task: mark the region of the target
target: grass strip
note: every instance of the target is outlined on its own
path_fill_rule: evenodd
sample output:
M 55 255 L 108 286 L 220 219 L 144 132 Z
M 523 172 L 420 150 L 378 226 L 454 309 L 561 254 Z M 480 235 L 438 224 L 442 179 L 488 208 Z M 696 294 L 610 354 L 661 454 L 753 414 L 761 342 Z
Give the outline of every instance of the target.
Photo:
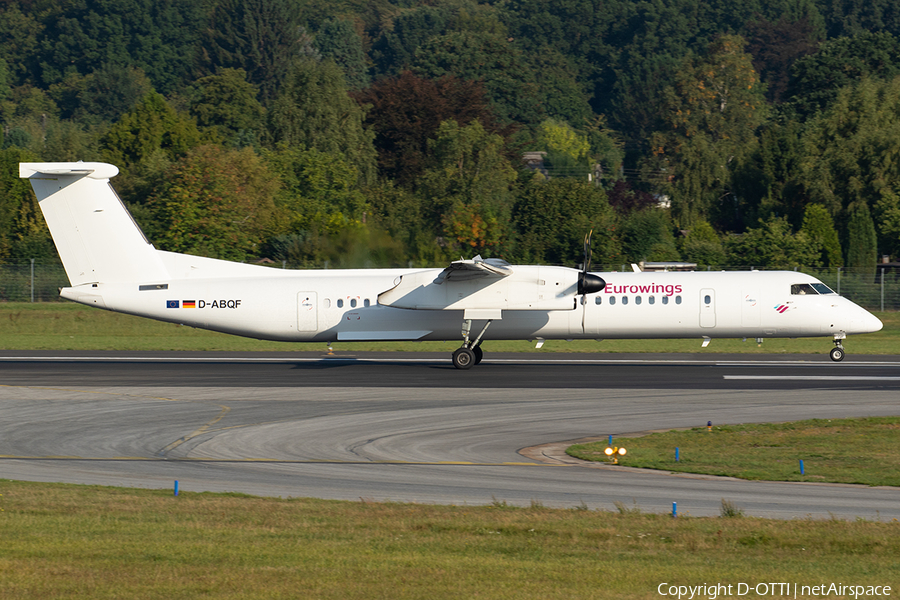
M 793 582 L 810 585 L 833 582 L 899 587 L 900 522 L 781 520 L 751 518 L 699 518 L 644 514 L 636 510 L 604 511 L 548 509 L 536 504 L 518 509 L 497 500 L 492 506 L 471 507 L 263 498 L 236 495 L 139 490 L 0 480 L 0 500 L 3 543 L 0 552 L 0 592 L 5 600 L 40 598 L 219 598 L 416 599 L 420 598 L 563 599 L 595 598 L 656 599 L 659 583 L 689 585 L 764 581 Z
M 208 331 L 61 302 L 57 303 L 0 303 L 0 349 L 11 350 L 200 351 L 316 351 L 326 349 L 322 343 L 269 342 Z M 798 353 L 826 354 L 832 346 L 829 338 L 807 338 L 803 339 L 767 339 L 759 347 L 753 339 L 715 339 L 706 349 L 700 347 L 701 339 L 669 340 L 577 340 L 570 342 L 550 340 L 539 351 L 528 341 L 487 341 L 484 345 L 486 352 L 508 352 L 647 353 L 743 353 L 747 354 Z M 900 346 L 900 313 L 875 313 L 886 325 L 881 332 L 852 337 L 844 343 L 849 354 L 895 354 Z M 451 352 L 459 346 L 459 341 L 442 342 L 344 342 L 335 344 L 335 349 L 342 351 L 408 351 Z
M 773 424 L 730 425 L 693 428 L 689 430 L 655 433 L 636 438 L 613 438 L 613 445 L 627 448 L 627 454 L 619 458 L 619 464 L 624 466 L 735 477 L 751 480 L 824 482 L 862 484 L 873 486 L 900 486 L 900 417 L 871 417 L 851 419 L 819 419 Z M 608 441 L 579 444 L 566 449 L 569 455 L 585 460 L 606 461 L 605 450 Z M 799 470 L 803 459 L 804 473 Z M 676 447 L 679 457 L 676 463 Z

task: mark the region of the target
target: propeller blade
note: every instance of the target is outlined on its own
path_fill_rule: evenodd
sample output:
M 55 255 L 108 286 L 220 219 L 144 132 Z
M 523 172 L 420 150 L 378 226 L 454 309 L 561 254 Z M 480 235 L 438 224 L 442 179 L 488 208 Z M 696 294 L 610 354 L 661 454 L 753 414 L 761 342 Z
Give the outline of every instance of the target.
M 594 293 L 601 291 L 605 288 L 606 282 L 601 278 L 588 272 L 590 268 L 591 258 L 591 245 L 592 229 L 585 237 L 584 247 L 585 251 L 585 256 L 583 265 L 583 269 L 579 276 L 578 281 L 577 293 L 583 296 L 587 294 Z M 584 298 L 582 298 L 582 305 L 584 302 Z
M 583 266 L 583 272 L 589 272 L 592 258 L 591 245 L 592 230 L 591 229 L 587 235 L 586 233 L 584 244 L 584 254 L 585 256 Z

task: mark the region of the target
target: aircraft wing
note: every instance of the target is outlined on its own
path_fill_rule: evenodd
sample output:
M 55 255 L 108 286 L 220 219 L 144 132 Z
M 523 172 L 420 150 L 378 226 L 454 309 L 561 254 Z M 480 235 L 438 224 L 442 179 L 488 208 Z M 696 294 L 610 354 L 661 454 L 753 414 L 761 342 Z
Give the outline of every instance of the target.
M 455 261 L 441 271 L 427 270 L 404 274 L 396 278 L 393 287 L 378 296 L 378 304 L 398 308 L 425 310 L 462 310 L 469 314 L 491 314 L 498 319 L 501 310 L 571 310 L 575 308 L 575 296 L 577 291 L 578 271 L 562 267 L 526 266 L 513 266 L 501 260 L 493 259 L 484 260 L 480 256 L 470 260 Z
M 484 259 L 479 255 L 472 259 L 454 261 L 437 276 L 433 283 L 440 285 L 447 281 L 464 281 L 488 277 L 497 278 L 512 275 L 513 271 L 509 263 L 500 259 Z

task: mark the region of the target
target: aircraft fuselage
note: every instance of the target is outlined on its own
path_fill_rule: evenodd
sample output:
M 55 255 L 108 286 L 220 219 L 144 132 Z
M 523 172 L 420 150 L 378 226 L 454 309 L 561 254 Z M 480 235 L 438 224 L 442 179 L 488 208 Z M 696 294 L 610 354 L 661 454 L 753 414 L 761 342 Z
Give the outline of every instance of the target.
M 799 272 L 724 272 L 602 273 L 608 284 L 603 291 L 581 297 L 564 288 L 559 292 L 565 307 L 554 310 L 500 309 L 484 339 L 715 338 L 817 337 L 878 331 L 882 323 L 869 313 L 838 294 L 791 294 L 792 285 L 818 283 L 817 279 Z M 263 339 L 284 341 L 459 340 L 460 326 L 465 317 L 465 309 L 397 308 L 379 304 L 379 296 L 394 287 L 397 278 L 421 274 L 424 270 L 392 269 L 297 271 L 246 266 L 240 277 L 185 279 L 146 283 L 88 284 L 62 290 L 63 297 L 89 305 L 190 326 Z M 562 267 L 540 267 L 542 271 L 561 271 L 573 281 L 579 272 Z M 474 329 L 486 320 L 475 317 Z M 200 264 L 210 260 L 191 257 Z

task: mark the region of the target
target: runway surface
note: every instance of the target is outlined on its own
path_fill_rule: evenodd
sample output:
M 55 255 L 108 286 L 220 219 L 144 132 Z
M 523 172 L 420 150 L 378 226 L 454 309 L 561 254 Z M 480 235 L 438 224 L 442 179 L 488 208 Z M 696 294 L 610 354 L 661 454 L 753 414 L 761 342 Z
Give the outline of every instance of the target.
M 900 518 L 900 489 L 808 483 L 768 483 L 577 464 L 562 454 L 569 441 L 699 425 L 900 414 L 900 359 L 893 357 L 851 357 L 836 365 L 823 356 L 621 355 L 486 355 L 485 362 L 469 371 L 454 370 L 447 356 L 393 353 L 330 357 L 309 353 L 244 354 L 182 353 L 6 353 L 0 355 L 0 478 L 171 489 L 175 479 L 184 491 L 234 491 L 262 495 L 463 504 L 507 503 L 614 509 L 617 502 L 654 512 L 669 512 L 676 501 L 680 514 L 718 515 L 722 499 L 731 500 L 748 514 L 782 518 Z M 815 461 L 806 460 L 808 474 Z

